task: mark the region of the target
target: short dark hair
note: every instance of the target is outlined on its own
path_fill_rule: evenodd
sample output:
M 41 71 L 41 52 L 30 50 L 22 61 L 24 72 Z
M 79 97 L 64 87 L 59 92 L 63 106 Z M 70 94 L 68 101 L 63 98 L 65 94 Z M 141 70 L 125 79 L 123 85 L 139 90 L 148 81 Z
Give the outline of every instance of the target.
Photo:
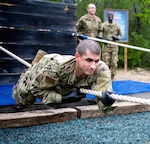
M 92 54 L 99 55 L 100 55 L 100 51 L 101 51 L 99 43 L 96 42 L 92 40 L 86 39 L 82 40 L 78 45 L 76 50 L 82 57 L 85 53 L 86 55 L 86 50 L 89 50 Z

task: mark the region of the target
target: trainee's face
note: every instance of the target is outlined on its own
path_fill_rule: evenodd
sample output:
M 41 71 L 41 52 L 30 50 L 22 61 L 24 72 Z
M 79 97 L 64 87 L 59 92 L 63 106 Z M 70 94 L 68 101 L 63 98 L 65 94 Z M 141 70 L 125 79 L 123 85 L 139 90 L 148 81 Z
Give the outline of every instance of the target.
M 87 9 L 88 13 L 92 15 L 95 15 L 96 11 L 96 9 L 95 5 L 91 4 L 90 4 Z
M 78 59 L 77 57 L 78 61 L 77 59 L 78 63 L 78 64 L 80 71 L 81 72 L 83 73 L 81 74 L 88 75 L 92 75 L 95 71 L 98 65 L 98 63 L 100 59 L 100 55 L 97 55 L 93 54 L 88 50 L 87 50 L 85 55 L 81 56 L 78 54 Z
M 113 12 L 109 12 L 108 15 L 108 19 L 113 20 L 114 15 Z

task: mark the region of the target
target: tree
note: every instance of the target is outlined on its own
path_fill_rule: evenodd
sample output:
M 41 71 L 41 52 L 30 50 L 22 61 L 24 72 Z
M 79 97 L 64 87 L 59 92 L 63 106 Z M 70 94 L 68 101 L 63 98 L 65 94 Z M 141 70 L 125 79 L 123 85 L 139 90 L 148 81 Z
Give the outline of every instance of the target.
M 150 26 L 150 0 L 128 0 L 124 1 L 120 0 L 76 0 L 77 4 L 76 14 L 76 18 L 77 20 L 83 15 L 86 13 L 87 13 L 86 8 L 88 4 L 89 3 L 93 3 L 96 5 L 97 9 L 96 15 L 100 17 L 102 20 L 103 22 L 103 15 L 104 9 L 125 9 L 129 10 L 129 39 L 128 44 L 145 48 L 149 48 L 150 47 L 150 43 L 149 41 L 150 37 L 149 32 L 150 34 L 149 24 Z M 135 50 L 131 49 L 128 49 L 128 66 L 132 68 L 140 66 L 143 67 L 149 67 L 150 63 L 150 56 L 148 53 Z M 124 62 L 124 58 L 123 52 L 124 52 L 123 48 L 120 48 L 119 53 L 119 67 L 122 67 Z

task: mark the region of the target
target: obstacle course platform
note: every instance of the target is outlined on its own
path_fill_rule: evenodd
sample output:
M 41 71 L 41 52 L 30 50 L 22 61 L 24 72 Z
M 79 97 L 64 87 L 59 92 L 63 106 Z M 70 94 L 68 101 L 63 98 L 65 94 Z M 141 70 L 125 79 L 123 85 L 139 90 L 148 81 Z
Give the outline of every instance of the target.
M 116 93 L 114 94 L 125 95 L 132 95 L 141 93 L 145 93 L 150 92 L 150 83 L 139 82 L 135 81 L 127 80 L 122 80 L 120 81 L 113 81 L 112 83 L 114 92 Z M 15 102 L 13 98 L 12 97 L 12 89 L 14 85 L 13 84 L 7 85 L 0 85 L 0 106 L 15 105 Z M 86 97 L 90 98 L 94 98 L 95 97 L 89 96 Z M 38 100 L 37 101 L 38 103 Z
M 76 119 L 78 118 L 83 119 L 85 118 L 100 117 L 108 115 L 117 115 L 133 113 L 150 111 L 150 106 L 148 105 L 142 105 L 137 103 L 125 102 L 117 102 L 112 105 L 116 107 L 115 111 L 111 112 L 112 113 L 105 114 L 100 111 L 99 110 L 97 105 L 95 104 L 89 104 L 89 100 L 87 103 L 87 99 L 83 99 L 83 100 L 77 103 L 65 104 L 63 105 L 59 108 L 55 108 L 50 106 L 44 105 L 37 101 L 34 105 L 31 105 L 31 106 L 20 111 L 15 111 L 15 103 L 12 97 L 12 89 L 13 85 L 0 85 L 0 128 L 15 127 L 21 127 L 35 125 L 50 123 L 62 122 L 64 121 Z M 123 95 L 127 95 L 137 97 L 147 98 L 150 99 L 150 83 L 144 83 L 133 81 L 113 81 L 113 88 L 115 93 L 118 94 Z

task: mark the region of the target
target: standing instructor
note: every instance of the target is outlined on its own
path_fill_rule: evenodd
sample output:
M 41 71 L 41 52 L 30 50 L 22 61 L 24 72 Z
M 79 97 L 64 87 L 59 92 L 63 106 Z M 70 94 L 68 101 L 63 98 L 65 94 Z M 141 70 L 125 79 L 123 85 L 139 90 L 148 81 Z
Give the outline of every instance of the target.
M 101 19 L 97 16 L 95 15 L 96 11 L 96 7 L 95 4 L 89 4 L 87 8 L 87 14 L 81 17 L 78 21 L 76 25 L 76 29 L 78 34 L 82 34 L 90 37 L 95 37 L 99 35 L 100 36 L 102 35 L 100 34 L 102 30 L 102 24 Z
M 118 63 L 117 65 L 118 61 L 118 47 L 117 45 L 107 44 L 103 44 L 102 51 L 102 59 L 109 67 L 111 71 L 111 76 L 112 80 L 114 79 L 117 69 Z M 103 33 L 103 38 L 108 40 L 113 41 L 115 42 L 120 40 L 121 38 L 121 30 L 118 24 L 113 22 L 114 16 L 114 15 L 113 11 L 108 11 L 108 14 L 107 15 L 108 21 L 103 23 L 102 25 L 103 27 L 102 31 Z

